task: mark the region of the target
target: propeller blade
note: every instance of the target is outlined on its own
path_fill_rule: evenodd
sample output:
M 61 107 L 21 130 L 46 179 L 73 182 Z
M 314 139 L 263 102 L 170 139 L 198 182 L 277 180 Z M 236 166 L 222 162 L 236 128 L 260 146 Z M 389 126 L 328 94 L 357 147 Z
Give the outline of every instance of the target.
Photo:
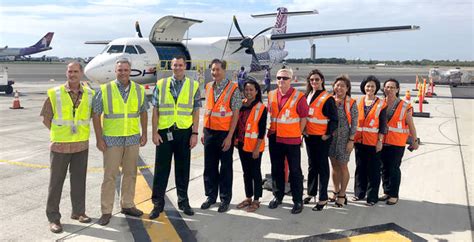
M 139 23 L 140 22 L 136 21 L 135 26 L 136 32 L 138 37 L 141 38 L 143 37 L 140 29 Z
M 233 22 L 232 22 L 229 30 L 225 45 L 223 51 L 221 60 L 222 59 L 224 59 L 224 57 L 227 45 L 228 45 L 229 39 L 233 25 Z
M 232 54 L 233 54 L 239 51 L 245 47 L 241 46 L 240 47 L 231 53 Z
M 238 23 L 235 14 L 233 17 L 234 26 L 235 24 L 236 28 L 240 34 L 241 34 L 242 38 L 246 38 L 245 37 L 242 32 Z
M 272 29 L 273 29 L 273 27 L 269 27 L 261 31 L 252 38 L 252 40 L 259 36 L 261 34 Z

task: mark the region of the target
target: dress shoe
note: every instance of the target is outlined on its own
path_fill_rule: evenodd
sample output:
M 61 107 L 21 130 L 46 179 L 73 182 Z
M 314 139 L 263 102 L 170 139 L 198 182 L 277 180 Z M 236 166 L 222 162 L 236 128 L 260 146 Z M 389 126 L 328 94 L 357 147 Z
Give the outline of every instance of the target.
M 268 208 L 273 209 L 277 208 L 281 203 L 282 205 L 282 201 L 280 200 L 275 197 L 270 201 L 270 202 L 268 206 Z
M 61 221 L 56 221 L 54 222 L 50 222 L 50 231 L 54 233 L 61 233 L 63 230 L 62 226 L 60 222 Z
M 377 199 L 380 201 L 386 201 L 391 197 L 389 195 L 385 194 Z
M 302 212 L 303 208 L 303 204 L 300 202 L 296 202 L 298 203 L 295 203 L 291 211 L 292 214 L 298 214 Z
M 143 212 L 135 207 L 130 207 L 132 208 L 122 208 L 121 213 L 127 215 L 135 217 L 139 217 L 143 215 Z
M 110 221 L 111 217 L 111 214 L 101 214 L 103 215 L 99 218 L 98 223 L 99 224 L 103 226 L 107 225 Z
M 149 219 L 154 219 L 158 218 L 160 214 L 163 210 L 163 209 L 158 206 L 154 206 L 153 210 L 151 211 L 149 215 Z
M 186 203 L 180 204 L 178 204 L 178 208 L 183 211 L 183 213 L 189 216 L 193 216 L 194 215 L 194 211 L 193 210 L 187 202 Z
M 314 197 L 315 196 L 306 196 L 308 197 L 304 198 L 303 203 L 305 204 L 309 204 L 310 202 Z
M 223 203 L 225 202 L 221 203 L 218 209 L 219 214 L 220 213 L 223 213 L 229 210 L 229 203 Z
M 208 197 L 204 203 L 202 203 L 201 208 L 201 209 L 205 210 L 203 209 L 207 209 L 212 205 L 216 203 L 215 199 L 214 201 L 212 200 Z
M 91 218 L 89 217 L 85 214 L 78 215 L 74 214 L 72 214 L 70 219 L 77 220 L 81 223 L 89 223 L 91 222 Z
M 312 209 L 314 211 L 319 211 L 323 210 L 323 209 L 328 203 L 327 199 L 325 202 L 323 202 L 319 201 Z

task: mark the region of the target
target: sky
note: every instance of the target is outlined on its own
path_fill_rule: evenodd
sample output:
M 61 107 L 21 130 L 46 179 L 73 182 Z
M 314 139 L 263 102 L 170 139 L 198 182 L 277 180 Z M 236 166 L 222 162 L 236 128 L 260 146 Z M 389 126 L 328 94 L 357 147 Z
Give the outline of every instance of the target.
M 34 44 L 48 31 L 55 32 L 50 51 L 41 53 L 34 56 L 83 57 L 96 56 L 104 47 L 84 44 L 87 40 L 109 40 L 122 37 L 131 37 L 135 35 L 134 22 L 139 21 L 143 35 L 147 36 L 154 23 L 160 18 L 166 15 L 184 16 L 203 20 L 203 23 L 193 25 L 189 31 L 189 37 L 226 36 L 234 14 L 238 18 L 241 29 L 247 35 L 252 35 L 274 24 L 275 18 L 255 19 L 251 18 L 250 14 L 275 12 L 278 7 L 287 7 L 289 11 L 308 10 L 318 10 L 319 15 L 295 16 L 289 18 L 287 32 L 300 32 L 405 25 L 418 25 L 422 30 L 354 36 L 347 39 L 343 37 L 320 39 L 315 40 L 317 58 L 338 58 L 371 60 L 419 60 L 423 59 L 440 60 L 474 60 L 474 5 L 472 0 L 339 0 L 293 0 L 289 1 L 273 0 L 234 0 L 230 1 L 200 0 L 176 0 L 172 1 L 158 0 L 66 0 L 60 1 L 0 0 L 0 46 L 22 47 Z M 305 40 L 287 42 L 288 58 L 310 58 L 310 42 Z M 238 36 L 235 27 L 230 36 Z

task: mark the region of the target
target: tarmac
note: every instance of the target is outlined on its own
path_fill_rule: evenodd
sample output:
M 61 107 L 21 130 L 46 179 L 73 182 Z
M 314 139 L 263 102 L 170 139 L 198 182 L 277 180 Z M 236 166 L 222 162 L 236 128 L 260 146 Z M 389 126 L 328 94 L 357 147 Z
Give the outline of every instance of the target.
M 245 198 L 242 169 L 236 150 L 234 156 L 233 198 L 230 211 L 221 214 L 217 212 L 217 205 L 208 210 L 200 210 L 200 205 L 205 200 L 203 180 L 204 158 L 203 147 L 200 143 L 192 152 L 189 191 L 190 204 L 197 214 L 188 216 L 177 210 L 177 200 L 173 171 L 168 183 L 165 213 L 155 220 L 148 220 L 148 214 L 153 207 L 150 200 L 155 159 L 155 148 L 151 141 L 151 117 L 149 121 L 148 145 L 141 148 L 139 162 L 140 167 L 136 188 L 135 203 L 146 213 L 139 219 L 121 215 L 117 195 L 111 223 L 104 227 L 97 224 L 100 213 L 100 189 L 103 177 L 103 161 L 101 152 L 96 148 L 95 136 L 91 133 L 87 182 L 86 212 L 94 221 L 90 224 L 82 224 L 69 218 L 71 211 L 69 177 L 65 182 L 61 203 L 63 233 L 57 234 L 50 233 L 45 212 L 49 178 L 49 132 L 43 125 L 39 115 L 48 88 L 64 83 L 66 70 L 64 64 L 8 64 L 10 78 L 16 81 L 14 88 L 20 92 L 21 110 L 11 110 L 13 97 L 0 93 L 0 182 L 3 186 L 0 190 L 0 240 L 17 241 L 55 240 L 180 241 L 301 241 L 327 240 L 346 241 L 473 241 L 473 206 L 474 198 L 473 135 L 474 87 L 461 87 L 435 86 L 436 97 L 427 99 L 430 103 L 423 106 L 423 111 L 430 113 L 431 118 L 415 118 L 416 130 L 422 142 L 420 148 L 412 153 L 406 150 L 401 167 L 402 171 L 402 181 L 400 189 L 400 201 L 393 207 L 380 202 L 373 207 L 366 207 L 363 202 L 351 202 L 343 208 L 336 208 L 332 203 L 320 212 L 311 211 L 314 204 L 305 205 L 302 214 L 292 215 L 290 211 L 292 204 L 290 196 L 285 196 L 283 206 L 273 210 L 266 207 L 273 196 L 270 191 L 264 190 L 261 207 L 254 214 L 237 209 L 235 205 Z M 377 75 L 382 81 L 392 77 L 402 81 L 402 94 L 414 88 L 415 74 L 427 75 L 429 67 L 384 67 L 372 69 L 365 66 L 323 65 L 318 67 L 326 76 L 327 88 L 337 74 L 346 73 L 352 78 L 353 98 L 360 96 L 360 81 L 369 74 Z M 304 90 L 304 77 L 313 66 L 293 66 L 299 81 L 293 84 L 299 89 Z M 352 196 L 355 161 L 353 151 L 349 165 L 351 177 L 348 189 L 348 196 Z M 270 159 L 266 148 L 262 161 L 262 174 L 270 173 Z M 307 153 L 302 149 L 302 171 L 307 178 Z M 413 102 L 416 94 L 412 91 L 412 104 L 417 112 L 419 106 Z

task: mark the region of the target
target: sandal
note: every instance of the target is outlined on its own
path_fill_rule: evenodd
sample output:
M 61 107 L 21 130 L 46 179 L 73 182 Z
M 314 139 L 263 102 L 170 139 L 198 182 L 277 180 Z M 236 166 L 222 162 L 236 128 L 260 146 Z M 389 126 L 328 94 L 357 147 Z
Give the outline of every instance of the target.
M 354 197 L 351 197 L 351 201 L 354 202 L 363 200 L 365 198 L 360 198 L 356 196 L 352 196 Z
M 346 195 L 342 196 L 337 196 L 337 198 L 338 198 L 335 202 L 336 207 L 339 207 L 340 208 L 344 206 L 345 205 L 347 205 L 347 199 Z M 338 199 L 340 198 L 344 198 L 344 202 L 342 203 L 338 203 Z
M 260 206 L 260 201 L 255 200 L 248 206 L 246 211 L 249 212 L 255 212 Z
M 393 205 L 397 204 L 397 203 L 399 199 L 394 197 L 392 197 L 386 201 L 386 204 L 389 205 Z
M 249 206 L 252 202 L 253 201 L 249 198 L 247 198 L 236 206 L 237 209 L 241 209 Z
M 338 192 L 332 191 L 333 195 L 334 196 L 328 199 L 330 203 L 331 202 L 335 202 L 337 198 L 337 195 L 340 193 Z
M 314 196 L 306 196 L 308 197 L 304 198 L 303 203 L 305 204 L 309 204 L 312 199 L 316 197 Z

